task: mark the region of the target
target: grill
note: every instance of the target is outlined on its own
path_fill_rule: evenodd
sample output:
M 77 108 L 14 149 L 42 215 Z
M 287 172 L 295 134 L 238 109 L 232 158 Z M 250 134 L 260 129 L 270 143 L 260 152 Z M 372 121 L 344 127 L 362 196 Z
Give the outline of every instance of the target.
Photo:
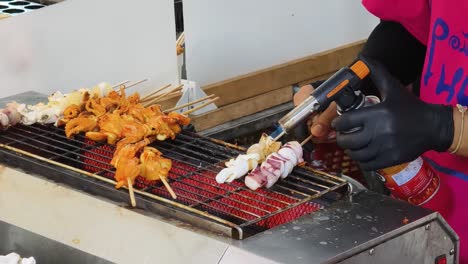
M 296 219 L 317 210 L 338 199 L 346 189 L 346 182 L 341 178 L 306 167 L 297 167 L 288 178 L 279 182 L 271 189 L 252 191 L 245 187 L 242 181 L 236 181 L 231 184 L 216 184 L 215 176 L 222 168 L 225 161 L 245 151 L 245 149 L 217 140 L 200 136 L 185 130 L 176 140 L 152 143 L 166 156 L 174 162 L 168 180 L 178 197 L 175 201 L 160 182 L 150 182 L 138 176 L 135 183 L 135 193 L 139 208 L 159 215 L 172 217 L 201 228 L 237 239 L 243 239 L 249 236 Z M 117 202 L 128 203 L 128 192 L 123 189 L 117 190 L 113 188 L 114 169 L 110 164 L 115 146 L 93 142 L 78 134 L 74 139 L 67 139 L 62 128 L 39 125 L 28 126 L 18 125 L 0 133 L 0 155 L 2 162 L 71 186 L 89 193 L 111 199 Z

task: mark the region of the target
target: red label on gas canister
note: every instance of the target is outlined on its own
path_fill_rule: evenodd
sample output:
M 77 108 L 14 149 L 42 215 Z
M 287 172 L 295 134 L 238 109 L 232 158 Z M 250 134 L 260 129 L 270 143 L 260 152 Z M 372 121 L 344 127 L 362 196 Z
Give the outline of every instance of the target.
M 438 176 L 427 163 L 421 157 L 412 162 L 381 170 L 380 174 L 385 178 L 387 187 L 391 192 L 394 197 L 416 205 L 422 205 L 433 197 L 436 193 L 440 184 L 440 180 Z

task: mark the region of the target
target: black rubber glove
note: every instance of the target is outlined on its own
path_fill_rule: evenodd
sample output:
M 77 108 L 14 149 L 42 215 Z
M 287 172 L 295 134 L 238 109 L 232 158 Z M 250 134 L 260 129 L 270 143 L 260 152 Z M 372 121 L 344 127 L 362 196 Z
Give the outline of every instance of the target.
M 368 65 L 371 71 L 370 78 L 381 93 L 382 103 L 345 113 L 333 121 L 332 125 L 337 131 L 337 142 L 340 147 L 347 150 L 349 156 L 355 161 L 359 161 L 363 170 L 376 170 L 412 161 L 428 150 L 435 150 L 441 152 L 445 151 L 452 145 L 454 128 L 453 121 L 453 108 L 449 106 L 426 104 L 413 95 L 397 80 L 390 75 L 383 65 L 370 59 L 362 58 Z M 345 132 L 357 127 L 359 130 L 349 133 Z

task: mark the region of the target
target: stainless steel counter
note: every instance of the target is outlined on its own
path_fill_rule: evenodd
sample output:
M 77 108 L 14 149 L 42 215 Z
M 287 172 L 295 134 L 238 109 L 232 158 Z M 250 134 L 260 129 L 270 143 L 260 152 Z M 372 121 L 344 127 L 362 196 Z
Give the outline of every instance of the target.
M 0 221 L 0 235 L 1 239 L 0 244 L 0 255 L 15 252 L 24 257 L 33 256 L 37 263 L 56 263 L 79 264 L 87 263 L 104 264 L 110 264 L 111 262 L 97 257 L 53 240 L 34 233 L 2 221 Z
M 347 200 L 339 202 L 328 208 L 312 214 L 244 241 L 237 241 L 232 244 L 243 249 L 282 263 L 337 263 L 342 261 L 349 263 L 434 263 L 435 256 L 446 254 L 449 258 L 448 263 L 453 263 L 454 256 L 449 254 L 452 249 L 458 251 L 456 246 L 458 239 L 445 222 L 437 213 L 367 191 L 363 191 Z M 364 257 L 359 260 L 364 262 L 346 261 L 347 259 L 362 253 Z M 408 219 L 409 223 L 404 225 L 404 219 Z

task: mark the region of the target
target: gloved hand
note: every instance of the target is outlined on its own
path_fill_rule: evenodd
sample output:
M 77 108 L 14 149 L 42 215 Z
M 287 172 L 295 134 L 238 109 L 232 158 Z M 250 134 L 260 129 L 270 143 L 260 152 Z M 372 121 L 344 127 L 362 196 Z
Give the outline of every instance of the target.
M 364 58 L 371 71 L 370 78 L 381 93 L 382 103 L 345 113 L 333 121 L 332 126 L 338 131 L 337 140 L 338 145 L 347 150 L 347 154 L 355 161 L 359 161 L 363 170 L 376 170 L 412 161 L 428 150 L 435 150 L 441 152 L 446 151 L 452 144 L 454 132 L 453 115 L 453 108 L 449 106 L 427 104 L 413 95 L 397 80 L 390 75 L 381 63 Z M 354 128 L 361 128 L 355 132 L 345 133 Z
M 315 115 L 307 121 L 307 127 L 309 128 L 310 132 L 318 141 L 325 141 L 334 134 L 331 129 L 331 123 L 337 116 L 337 105 L 333 102 L 325 111 L 319 114 Z M 293 100 L 295 107 L 301 103 L 309 97 L 316 87 L 314 87 L 311 85 L 305 85 L 294 95 Z

